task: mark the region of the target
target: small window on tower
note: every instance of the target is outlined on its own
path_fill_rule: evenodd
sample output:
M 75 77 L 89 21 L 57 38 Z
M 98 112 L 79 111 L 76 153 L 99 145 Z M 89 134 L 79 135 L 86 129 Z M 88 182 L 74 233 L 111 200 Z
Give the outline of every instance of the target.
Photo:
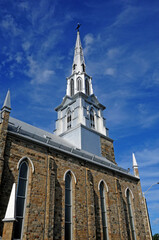
M 75 70 L 76 66 L 76 64 L 73 65 L 73 70 Z
M 71 127 L 71 112 L 69 108 L 67 115 L 67 129 L 70 129 Z
M 82 69 L 84 73 L 85 71 L 85 66 L 86 65 L 82 64 Z
M 95 125 L 94 116 L 94 112 L 93 108 L 91 108 L 90 113 L 90 120 L 91 128 L 95 129 Z
M 81 91 L 82 89 L 82 85 L 81 78 L 78 78 L 77 81 L 77 91 Z
M 89 83 L 88 79 L 86 79 L 85 84 L 85 89 L 87 90 L 85 90 L 87 95 L 90 95 Z
M 74 83 L 73 79 L 71 79 L 70 86 L 70 95 L 73 96 L 74 94 Z

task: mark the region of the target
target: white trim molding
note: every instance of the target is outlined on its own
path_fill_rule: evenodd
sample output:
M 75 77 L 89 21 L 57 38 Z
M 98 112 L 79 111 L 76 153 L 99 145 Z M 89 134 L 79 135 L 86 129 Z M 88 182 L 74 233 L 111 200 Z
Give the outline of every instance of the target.
M 22 161 L 24 161 L 26 159 L 30 162 L 32 169 L 32 173 L 36 172 L 35 171 L 34 165 L 30 158 L 26 156 L 22 157 L 19 161 L 17 165 L 17 168 L 19 171 L 19 167 Z
M 100 186 L 101 182 L 103 182 L 105 186 L 107 192 L 109 192 L 108 187 L 106 183 L 103 179 L 101 179 L 98 184 L 98 190 L 100 190 Z
M 128 189 L 131 193 L 133 200 L 134 198 L 134 196 L 132 191 L 128 186 L 125 190 L 125 197 L 127 197 L 127 191 Z
M 72 171 L 73 170 L 68 169 L 64 174 L 63 178 L 64 182 L 65 180 L 66 175 L 69 171 L 74 178 L 75 183 L 76 185 L 77 181 L 75 175 Z

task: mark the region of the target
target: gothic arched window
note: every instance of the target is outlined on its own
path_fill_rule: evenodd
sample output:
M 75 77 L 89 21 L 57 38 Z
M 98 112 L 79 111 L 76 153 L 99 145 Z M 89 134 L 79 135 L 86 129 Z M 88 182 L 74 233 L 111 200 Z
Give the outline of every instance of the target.
M 87 95 L 91 95 L 90 94 L 89 82 L 87 78 L 86 80 L 85 83 L 85 87 L 86 91 L 85 89 Z
M 131 229 L 132 237 L 133 240 L 137 240 L 136 239 L 135 229 L 133 216 L 132 205 L 131 200 L 130 191 L 131 190 L 127 189 L 127 198 L 128 212 L 130 224 Z
M 25 210 L 26 199 L 27 195 L 27 191 L 28 175 L 28 164 L 26 161 L 22 161 L 21 165 L 20 163 L 19 172 L 17 188 L 16 205 L 16 220 L 14 227 L 14 239 L 22 239 L 22 232 L 24 220 Z
M 74 81 L 75 80 L 71 79 L 70 86 L 70 95 L 73 96 L 74 94 Z
M 70 108 L 67 113 L 67 129 L 70 129 L 71 127 L 71 113 Z
M 81 78 L 78 78 L 77 81 L 77 91 L 81 91 L 82 89 L 82 83 Z
M 65 240 L 72 240 L 72 182 L 71 173 L 69 172 L 68 171 L 65 177 Z
M 102 221 L 103 233 L 103 240 L 108 240 L 108 234 L 107 219 L 106 204 L 105 193 L 104 184 L 103 180 L 100 184 L 100 194 L 101 210 Z
M 93 107 L 92 109 L 91 107 L 90 114 L 90 122 L 91 128 L 93 128 L 94 130 L 95 126 L 94 113 Z

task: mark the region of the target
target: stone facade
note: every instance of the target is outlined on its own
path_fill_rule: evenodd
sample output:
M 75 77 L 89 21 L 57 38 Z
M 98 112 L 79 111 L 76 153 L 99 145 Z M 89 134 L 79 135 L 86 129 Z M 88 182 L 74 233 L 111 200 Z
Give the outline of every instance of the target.
M 107 190 L 105 191 L 106 199 L 108 229 L 109 239 L 115 240 L 122 239 L 133 239 L 132 237 L 128 214 L 128 208 L 126 198 L 126 189 L 129 188 L 133 194 L 132 202 L 136 235 L 136 239 L 151 239 L 148 230 L 148 223 L 144 220 L 146 212 L 143 201 L 140 183 L 139 179 L 133 176 L 129 176 L 123 173 L 118 173 L 114 170 L 103 168 L 95 164 L 90 163 L 77 157 L 59 151 L 25 139 L 26 138 L 8 132 L 5 144 L 4 159 L 4 163 L 1 180 L 0 211 L 0 217 L 2 221 L 4 217 L 11 189 L 13 182 L 17 183 L 19 170 L 17 168 L 19 160 L 23 158 L 29 163 L 29 178 L 27 192 L 27 198 L 25 212 L 25 217 L 23 229 L 23 239 L 28 240 L 43 239 L 47 240 L 56 239 L 65 239 L 64 233 L 65 223 L 65 181 L 64 176 L 66 171 L 70 170 L 72 175 L 73 188 L 72 192 L 73 198 L 72 202 L 73 208 L 72 218 L 73 220 L 73 239 L 103 239 L 100 201 L 99 184 L 102 179 L 107 184 Z M 3 227 L 3 223 L 1 222 L 1 229 L 0 235 L 2 235 Z M 5 228 L 5 233 L 8 231 Z
M 114 151 L 113 140 L 109 139 L 106 137 L 100 137 L 101 147 L 101 152 L 102 156 L 106 158 L 110 161 L 116 164 L 115 159 Z

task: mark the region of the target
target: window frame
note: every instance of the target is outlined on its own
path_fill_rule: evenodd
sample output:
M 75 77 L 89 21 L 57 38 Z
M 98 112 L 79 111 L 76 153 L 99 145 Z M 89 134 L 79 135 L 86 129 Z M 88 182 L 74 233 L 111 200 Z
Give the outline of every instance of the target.
M 128 211 L 129 220 L 130 226 L 132 237 L 133 240 L 136 240 L 136 233 L 135 229 L 134 216 L 132 206 L 132 201 L 131 197 L 132 193 L 130 189 L 128 187 L 127 189 L 126 196 Z
M 100 200 L 101 213 L 102 221 L 103 236 L 103 240 L 107 240 L 109 239 L 108 232 L 108 228 L 107 213 L 107 208 L 106 201 L 105 192 L 106 194 L 105 189 L 105 185 L 104 181 L 101 181 L 99 186 Z
M 67 130 L 71 129 L 72 125 L 72 113 L 70 109 L 70 107 L 67 112 Z
M 28 189 L 29 175 L 29 165 L 27 160 L 26 159 L 22 161 L 21 161 L 19 165 L 18 184 L 17 182 L 16 202 L 16 219 L 19 218 L 17 219 L 22 219 L 21 227 L 20 232 L 21 232 L 20 234 L 20 238 L 17 238 L 13 237 L 14 240 L 21 240 L 23 236 L 24 224 L 26 208 L 27 194 Z M 24 199 L 23 210 L 23 216 L 18 216 L 17 218 L 17 210 L 18 212 L 17 207 L 18 206 L 17 203 L 18 199 Z M 20 180 L 26 180 L 25 187 L 25 192 L 24 196 L 18 194 L 19 190 L 20 182 Z M 26 164 L 27 168 L 27 171 L 26 178 L 24 178 L 20 176 L 21 172 L 21 168 L 23 164 Z M 14 225 L 14 230 L 15 230 L 17 222 L 17 220 Z
M 82 91 L 82 79 L 81 78 L 77 78 L 77 91 L 80 92 Z
M 70 95 L 71 97 L 74 96 L 74 80 L 72 78 L 70 81 Z
M 90 94 L 90 88 L 89 81 L 86 77 L 85 84 L 85 91 L 87 96 L 91 95 Z
M 92 129 L 95 129 L 95 112 L 93 108 L 94 107 L 91 107 L 90 112 L 90 125 Z
M 73 228 L 73 221 L 72 214 L 73 216 L 72 212 L 73 208 L 72 191 L 72 175 L 70 171 L 68 171 L 65 176 L 65 230 L 64 229 L 65 233 L 65 240 L 72 240 Z M 70 237 L 69 239 L 67 235 L 66 237 L 66 225 L 69 225 L 70 229 L 69 227 L 70 234 L 69 232 Z M 69 186 L 67 189 L 66 184 L 67 179 L 66 179 L 69 175 Z M 70 194 L 68 198 L 69 198 L 69 200 L 67 203 L 66 198 L 68 192 L 69 190 Z M 69 211 L 69 216 L 70 217 L 66 216 L 66 213 L 69 208 L 70 213 Z M 69 218 L 69 220 L 66 220 L 67 219 Z

